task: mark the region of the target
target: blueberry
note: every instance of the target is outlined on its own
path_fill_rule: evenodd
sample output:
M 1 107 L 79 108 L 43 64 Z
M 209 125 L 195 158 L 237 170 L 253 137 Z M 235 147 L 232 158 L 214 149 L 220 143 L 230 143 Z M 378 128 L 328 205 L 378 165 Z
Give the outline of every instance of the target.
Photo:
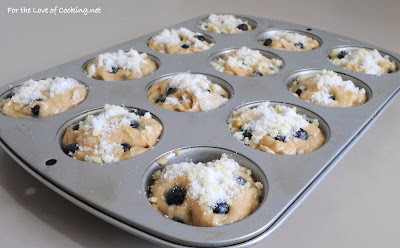
M 284 142 L 286 138 L 286 136 L 279 134 L 273 139 L 283 142 Z
M 180 46 L 184 49 L 187 49 L 191 46 L 189 44 L 185 43 Z
M 146 111 L 141 109 L 133 109 L 128 112 L 134 113 L 139 116 L 144 116 L 146 113 Z
M 246 24 L 242 23 L 243 24 L 240 24 L 236 27 L 241 30 L 246 31 L 248 30 L 248 26 Z
M 121 145 L 123 148 L 124 152 L 126 152 L 130 150 L 131 148 L 131 146 L 130 145 L 126 143 L 122 143 Z
M 165 102 L 166 98 L 166 96 L 162 96 L 158 97 L 155 101 L 155 103 L 156 103 L 163 102 L 161 103 Z
M 253 137 L 252 136 L 251 130 L 247 129 L 243 131 L 243 135 L 246 139 L 246 136 L 249 140 Z
M 303 90 L 302 90 L 299 88 L 298 88 L 295 93 L 300 96 L 303 92 Z
M 344 58 L 348 53 L 346 50 L 342 50 L 342 52 L 341 50 L 337 57 L 340 59 Z
M 194 36 L 194 37 L 201 41 L 205 41 L 205 37 L 202 35 L 198 35 Z
M 179 187 L 175 187 L 168 191 L 166 198 L 166 201 L 168 205 L 180 205 L 184 202 L 186 194 L 186 192 L 185 188 Z
M 205 89 L 205 91 L 210 92 L 212 91 L 209 89 Z
M 65 155 L 66 153 L 68 156 L 72 156 L 72 154 L 76 152 L 79 148 L 79 145 L 76 143 L 72 143 L 68 145 L 64 148 Z
M 182 219 L 178 217 L 173 217 L 172 220 L 180 223 L 184 223 L 183 219 Z
M 79 124 L 76 124 L 72 129 L 73 131 L 77 131 L 79 128 Z
M 11 98 L 16 94 L 12 91 L 6 96 L 6 99 Z
M 140 122 L 133 120 L 131 120 L 130 126 L 133 128 L 138 129 L 142 124 Z
M 294 44 L 295 46 L 301 48 L 299 49 L 304 49 L 304 47 L 303 43 L 299 42 Z
M 333 94 L 330 94 L 329 99 L 335 100 L 335 98 Z
M 35 106 L 31 108 L 31 111 L 34 116 L 38 116 L 40 111 L 40 105 L 35 105 Z
M 260 77 L 264 76 L 261 72 L 257 71 L 253 71 L 252 73 L 254 77 Z
M 10 92 L 6 97 L 7 100 L 7 98 L 11 98 L 16 94 L 14 92 Z
M 111 67 L 111 72 L 109 73 L 116 73 L 119 69 L 119 67 L 113 67 L 115 66 Z
M 389 74 L 393 72 L 391 69 L 387 69 L 387 73 Z
M 299 131 L 296 132 L 294 136 L 303 140 L 307 140 L 308 139 L 308 135 L 307 131 L 303 130 L 305 129 L 300 128 Z
M 272 43 L 272 39 L 269 38 L 265 40 L 263 44 L 265 45 L 263 46 L 270 46 Z
M 229 207 L 227 203 L 225 202 L 219 202 L 221 203 L 217 203 L 213 208 L 213 213 L 218 214 L 227 214 L 229 211 Z
M 227 98 L 222 94 L 219 95 L 223 98 Z
M 166 93 L 166 96 L 168 96 L 177 92 L 178 89 L 173 87 L 172 87 L 168 88 L 168 89 Z
M 246 182 L 244 178 L 240 176 L 237 178 L 236 177 L 236 182 L 240 185 L 244 185 Z

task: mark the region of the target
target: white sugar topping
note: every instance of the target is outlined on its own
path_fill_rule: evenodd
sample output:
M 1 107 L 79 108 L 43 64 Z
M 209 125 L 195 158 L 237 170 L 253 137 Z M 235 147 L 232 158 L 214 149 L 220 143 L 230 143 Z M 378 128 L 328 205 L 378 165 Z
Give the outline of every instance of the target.
M 201 23 L 200 28 L 204 30 L 208 30 L 208 27 L 212 27 L 215 31 L 217 33 L 225 32 L 223 31 L 226 30 L 230 33 L 234 32 L 238 30 L 237 26 L 241 24 L 248 24 L 248 22 L 243 20 L 239 18 L 236 18 L 232 15 L 219 15 L 211 14 L 205 21 Z
M 217 160 L 205 163 L 182 162 L 182 163 L 167 165 L 160 176 L 159 171 L 155 177 L 159 177 L 161 181 L 168 180 L 172 180 L 179 177 L 186 177 L 189 182 L 187 189 L 187 196 L 198 201 L 199 204 L 205 204 L 212 207 L 221 202 L 225 202 L 229 205 L 233 199 L 240 196 L 244 189 L 244 187 L 249 187 L 250 185 L 239 185 L 236 180 L 240 175 L 241 171 L 247 172 L 250 176 L 251 172 L 250 170 L 240 166 L 235 160 L 228 158 L 226 154 L 222 154 L 221 158 Z
M 300 33 L 281 31 L 283 32 L 278 32 L 273 34 L 269 36 L 266 37 L 269 38 L 272 40 L 278 40 L 284 43 L 284 44 L 293 43 L 291 44 L 301 43 L 305 46 L 307 46 L 309 40 L 311 40 L 310 38 L 304 35 L 298 34 Z
M 212 93 L 207 90 L 209 90 L 218 94 L 223 94 L 223 89 L 220 85 L 212 83 L 206 76 L 200 74 L 184 73 L 179 73 L 167 79 L 167 82 L 170 88 L 175 88 L 186 91 L 194 95 L 198 99 L 201 110 L 205 111 L 216 108 L 225 104 L 229 100 L 223 97 L 215 98 Z M 178 105 L 182 102 L 177 99 L 177 98 L 172 96 L 168 96 L 163 104 L 165 105 L 170 104 L 174 105 Z M 183 95 L 183 101 L 185 101 L 185 95 Z M 186 101 L 190 101 L 187 98 Z
M 251 70 L 256 64 L 259 71 L 263 71 L 263 67 L 270 67 L 271 71 L 271 74 L 278 72 L 279 68 L 282 64 L 281 60 L 275 58 L 271 59 L 272 64 L 271 65 L 265 62 L 260 61 L 264 56 L 258 50 L 254 50 L 246 47 L 242 47 L 227 55 L 226 55 L 224 59 L 222 58 L 217 59 L 210 62 L 214 69 L 219 70 L 217 71 L 223 72 L 226 65 L 232 68 L 240 68 L 244 70 Z
M 122 50 L 112 53 L 106 53 L 98 55 L 94 60 L 92 64 L 89 65 L 86 71 L 89 77 L 91 77 L 95 74 L 97 70 L 101 68 L 108 72 L 112 72 L 113 68 L 117 69 L 121 68 L 127 71 L 132 71 L 138 74 L 142 75 L 141 66 L 145 65 L 149 63 L 145 58 L 148 58 L 146 53 L 139 54 L 135 49 L 131 49 L 127 53 Z
M 78 87 L 84 87 L 83 85 L 74 79 L 70 78 L 57 77 L 55 78 L 49 78 L 42 80 L 35 81 L 31 79 L 24 83 L 12 91 L 15 93 L 10 99 L 20 107 L 28 105 L 32 102 L 39 99 L 44 101 L 49 98 L 42 93 L 48 92 L 51 99 L 56 95 L 65 93 L 68 90 Z
M 360 66 L 366 73 L 371 74 L 378 74 L 378 76 L 381 69 L 380 63 L 387 62 L 391 62 L 388 55 L 383 57 L 376 49 L 372 50 L 360 49 L 352 50 L 348 50 L 345 48 L 338 48 L 331 51 L 331 57 L 336 56 L 342 51 L 347 51 L 348 53 L 343 59 L 335 58 L 331 61 L 335 64 L 339 66 L 345 66 L 346 64 L 351 65 Z
M 122 147 L 120 143 L 110 142 L 110 135 L 113 135 L 113 131 L 120 128 L 124 125 L 130 125 L 132 120 L 140 122 L 141 119 L 148 119 L 152 116 L 147 112 L 143 117 L 139 116 L 123 107 L 106 104 L 104 107 L 104 111 L 96 116 L 92 115 L 87 116 L 84 121 L 79 122 L 79 128 L 84 130 L 86 134 L 90 134 L 99 138 L 99 144 L 95 146 L 93 151 L 95 156 L 91 157 L 85 157 L 85 161 L 94 162 L 103 162 L 108 163 L 118 161 L 118 159 L 115 155 L 122 152 Z M 80 146 L 79 149 L 84 151 L 93 149 L 88 147 Z M 142 132 L 148 132 L 145 128 Z
M 278 135 L 286 136 L 285 141 L 289 141 L 300 128 L 304 128 L 309 124 L 306 116 L 296 113 L 296 107 L 291 108 L 282 105 L 272 106 L 266 101 L 254 108 L 244 107 L 234 112 L 234 114 L 238 113 L 244 113 L 249 112 L 255 116 L 255 118 L 244 124 L 241 129 L 233 134 L 236 138 L 246 144 L 247 144 L 251 141 L 256 144 L 266 135 L 268 134 L 272 137 L 276 137 Z M 242 115 L 237 117 L 233 117 L 228 120 L 229 126 L 232 131 L 232 124 L 235 119 L 241 119 Z M 244 136 L 244 131 L 250 131 L 252 135 L 251 140 Z
M 354 83 L 350 80 L 343 81 L 343 78 L 336 73 L 332 71 L 323 70 L 321 74 L 318 74 L 310 76 L 300 76 L 297 78 L 297 82 L 292 83 L 295 85 L 298 82 L 308 79 L 317 84 L 318 91 L 311 94 L 310 99 L 313 102 L 320 104 L 333 105 L 338 101 L 331 99 L 331 94 L 329 93 L 331 89 L 337 88 L 341 88 L 345 91 L 353 92 L 359 94 L 365 94 L 365 89 L 360 89 L 354 85 Z
M 210 44 L 206 41 L 201 41 L 194 36 L 203 36 L 203 34 L 196 32 L 196 33 L 189 30 L 185 28 L 182 27 L 177 30 L 173 29 L 171 31 L 167 29 L 165 29 L 159 34 L 153 37 L 154 42 L 161 45 L 165 44 L 172 45 L 181 43 L 181 37 L 185 37 L 190 42 L 192 46 L 200 48 L 204 50 L 206 50 L 213 46 L 213 43 Z

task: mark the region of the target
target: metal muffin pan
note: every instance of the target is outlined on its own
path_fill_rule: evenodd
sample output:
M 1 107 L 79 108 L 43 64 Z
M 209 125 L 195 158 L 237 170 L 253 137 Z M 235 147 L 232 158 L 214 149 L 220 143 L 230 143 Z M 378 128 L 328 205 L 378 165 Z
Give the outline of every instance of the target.
M 0 114 L 0 144 L 21 166 L 49 187 L 67 199 L 91 213 L 131 233 L 163 246 L 174 247 L 220 247 L 225 246 L 246 247 L 262 240 L 278 227 L 355 143 L 398 94 L 400 85 L 399 72 L 378 76 L 349 71 L 332 64 L 328 59 L 328 51 L 339 46 L 375 48 L 369 44 L 338 35 L 300 25 L 256 17 L 242 16 L 254 21 L 255 30 L 240 34 L 218 34 L 201 30 L 198 23 L 209 15 L 203 15 L 167 28 L 185 27 L 193 31 L 203 33 L 213 38 L 215 45 L 211 49 L 195 54 L 181 55 L 165 54 L 151 50 L 147 45 L 147 41 L 161 30 L 103 50 L 16 81 L 0 89 L 1 98 L 6 97 L 10 89 L 29 79 L 39 79 L 56 76 L 73 78 L 88 86 L 89 93 L 85 101 L 75 108 L 61 114 L 44 118 L 26 119 L 13 118 Z M 148 187 L 151 173 L 158 168 L 155 163 L 156 159 L 167 154 L 171 162 L 192 158 L 197 161 L 205 153 L 205 159 L 218 157 L 223 151 L 247 162 L 243 165 L 253 170 L 254 177 L 265 185 L 265 190 L 261 205 L 257 211 L 242 221 L 222 227 L 198 227 L 181 224 L 166 218 L 156 211 L 148 201 Z M 154 148 L 136 157 L 123 161 L 107 164 L 95 164 L 73 159 L 64 154 L 60 145 L 63 133 L 67 125 L 74 123 L 82 117 L 103 107 L 106 103 L 148 110 L 163 124 L 163 133 Z M 266 100 L 298 107 L 298 111 L 323 121 L 322 129 L 328 137 L 325 144 L 317 150 L 310 153 L 292 156 L 270 154 L 245 146 L 233 137 L 227 125 L 227 120 L 233 110 L 244 105 Z M 225 105 L 207 112 L 184 113 L 165 110 L 150 103 L 146 98 L 149 85 L 174 73 L 191 71 L 212 76 L 227 84 L 231 99 Z M 356 84 L 367 85 L 368 100 L 364 105 L 348 108 L 334 108 L 321 106 L 298 99 L 288 91 L 288 80 L 295 78 L 296 73 L 310 73 L 321 69 L 332 70 L 356 79 Z M 157 60 L 159 68 L 152 74 L 143 78 L 116 82 L 107 82 L 87 77 L 83 71 L 85 63 L 101 53 L 114 52 L 120 49 L 127 51 L 131 48 L 154 56 Z M 221 52 L 242 46 L 258 49 L 279 56 L 284 62 L 284 66 L 276 75 L 259 77 L 238 77 L 216 71 L 209 64 L 210 59 Z M 315 35 L 323 41 L 320 48 L 306 52 L 291 52 L 271 49 L 258 43 L 259 34 L 275 29 L 303 31 Z M 382 52 L 391 56 L 399 66 L 400 55 L 378 48 Z M 172 152 L 180 148 L 183 157 L 175 157 Z

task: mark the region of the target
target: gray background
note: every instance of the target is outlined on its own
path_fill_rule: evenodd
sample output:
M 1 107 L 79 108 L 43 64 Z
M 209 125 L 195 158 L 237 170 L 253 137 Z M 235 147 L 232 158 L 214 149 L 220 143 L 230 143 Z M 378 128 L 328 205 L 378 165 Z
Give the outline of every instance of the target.
M 13 81 L 107 47 L 126 41 L 202 14 L 217 12 L 229 12 L 240 13 L 302 24 L 351 37 L 400 53 L 400 0 L 339 0 L 275 1 L 250 0 L 246 1 L 161 1 L 112 1 L 98 0 L 84 1 L 50 0 L 32 1 L 0 0 L 0 66 L 2 74 L 1 86 Z M 265 240 L 254 247 L 394 247 L 398 245 L 397 234 L 400 224 L 398 191 L 400 187 L 398 154 L 400 135 L 398 128 L 400 119 L 400 99 L 397 99 L 319 186 L 287 220 Z M 135 237 L 83 211 L 48 189 L 18 166 L 4 151 L 0 149 L 0 247 L 157 247 L 151 243 Z M 44 7 L 51 8 L 55 6 L 63 7 L 102 8 L 102 14 L 84 16 L 80 14 L 49 15 L 41 14 L 7 14 L 7 7 Z

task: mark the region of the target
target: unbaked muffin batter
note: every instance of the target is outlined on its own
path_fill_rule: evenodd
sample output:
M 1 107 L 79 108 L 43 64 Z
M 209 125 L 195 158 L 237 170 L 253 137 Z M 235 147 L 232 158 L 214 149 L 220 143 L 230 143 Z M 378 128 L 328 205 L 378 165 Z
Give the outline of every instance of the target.
M 241 220 L 253 213 L 259 206 L 263 190 L 263 185 L 259 182 L 254 182 L 249 169 L 242 167 L 234 160 L 223 154 L 220 159 L 204 163 L 182 162 L 182 163 L 167 165 L 163 170 L 156 171 L 153 175 L 154 183 L 151 187 L 151 194 L 149 199 L 153 206 L 163 215 L 175 221 L 190 225 L 199 226 L 219 226 L 231 224 Z
M 239 18 L 236 18 L 232 15 L 221 15 L 211 14 L 205 21 L 200 24 L 200 28 L 206 31 L 208 31 L 218 33 L 222 33 L 233 34 L 245 32 L 253 30 L 252 26 L 248 24 L 248 22 Z
M 219 58 L 210 62 L 213 68 L 221 72 L 232 75 L 248 77 L 258 77 L 262 76 L 275 74 L 279 71 L 283 64 L 281 60 L 273 58 L 269 59 L 261 54 L 259 50 L 253 50 L 246 47 L 242 47 L 233 51 L 226 55 L 222 58 Z
M 86 68 L 86 72 L 87 76 L 97 79 L 107 81 L 118 81 L 134 79 L 144 77 L 152 73 L 158 69 L 156 63 L 149 58 L 145 52 L 140 54 L 135 50 L 131 49 L 127 53 L 120 49 L 118 52 L 101 54 L 88 64 Z
M 353 50 L 354 49 L 339 48 L 332 50 L 329 56 L 330 61 L 336 65 L 352 71 L 364 73 L 369 74 L 384 74 L 391 73 L 397 71 L 397 67 L 394 61 L 390 61 L 388 55 L 382 56 L 376 49 L 372 50 L 362 48 Z
M 13 89 L 13 90 L 4 101 L 0 102 L 0 108 L 3 114 L 12 117 L 21 118 L 44 117 L 50 116 L 62 113 L 78 105 L 85 100 L 87 93 L 85 86 L 77 81 L 71 78 L 55 77 L 36 81 L 32 79 Z
M 318 120 L 314 119 L 308 119 L 305 115 L 297 114 L 296 109 L 281 105 L 273 106 L 268 102 L 264 102 L 253 108 L 245 107 L 241 108 L 234 112 L 232 117 L 228 119 L 228 125 L 234 137 L 243 143 L 251 147 L 266 152 L 287 155 L 291 155 L 307 153 L 315 150 L 322 146 L 325 141 L 325 137 L 319 128 Z
M 168 110 L 184 112 L 192 112 L 207 111 L 222 106 L 228 101 L 229 95 L 222 87 L 209 81 L 205 75 L 188 73 L 179 73 L 167 79 L 154 84 L 148 91 L 148 98 L 151 103 Z
M 62 141 L 64 152 L 68 155 L 76 159 L 89 162 L 104 163 L 109 163 L 128 159 L 143 153 L 154 146 L 157 142 L 162 132 L 162 126 L 157 120 L 153 119 L 150 113 L 137 109 L 133 109 L 129 110 L 123 107 L 106 104 L 103 112 L 95 116 L 91 115 L 87 116 L 85 120 L 71 126 L 67 128 Z
M 293 51 L 307 51 L 315 49 L 320 46 L 318 41 L 304 35 L 294 32 L 281 31 L 269 36 L 264 40 L 260 41 L 260 44 L 276 49 L 280 50 Z
M 354 83 L 350 80 L 344 81 L 343 78 L 336 73 L 332 71 L 323 70 L 322 72 L 314 75 L 299 76 L 296 81 L 293 82 L 292 87 L 288 90 L 296 96 L 304 100 L 325 106 L 336 107 L 348 107 L 357 106 L 363 104 L 367 100 L 365 89 L 360 89 L 354 85 Z
M 215 44 L 211 43 L 208 43 L 204 35 L 200 33 L 195 33 L 185 28 L 182 27 L 177 30 L 174 29 L 170 30 L 165 29 L 159 34 L 153 37 L 149 41 L 148 46 L 152 49 L 163 53 L 176 54 L 188 54 L 201 52 L 210 48 Z

